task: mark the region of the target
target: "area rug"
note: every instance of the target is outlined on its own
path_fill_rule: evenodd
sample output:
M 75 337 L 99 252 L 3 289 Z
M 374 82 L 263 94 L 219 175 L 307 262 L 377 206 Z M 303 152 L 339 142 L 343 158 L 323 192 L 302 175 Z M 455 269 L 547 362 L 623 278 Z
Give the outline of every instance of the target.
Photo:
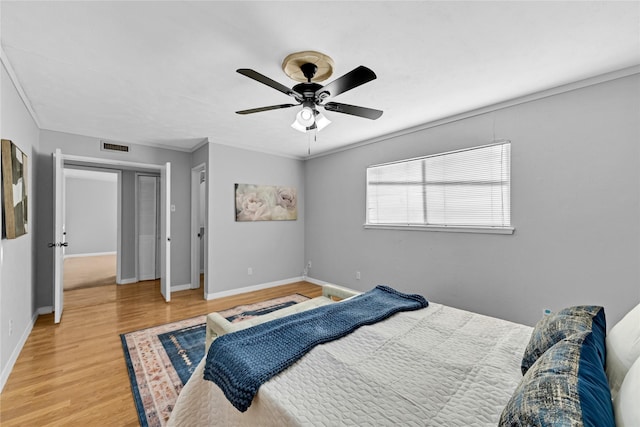
M 164 426 L 168 420 L 179 393 L 204 355 L 206 314 L 192 318 L 128 333 L 120 335 L 135 404 L 141 426 Z M 253 304 L 239 306 L 218 313 L 233 323 L 262 315 L 309 299 L 297 293 Z

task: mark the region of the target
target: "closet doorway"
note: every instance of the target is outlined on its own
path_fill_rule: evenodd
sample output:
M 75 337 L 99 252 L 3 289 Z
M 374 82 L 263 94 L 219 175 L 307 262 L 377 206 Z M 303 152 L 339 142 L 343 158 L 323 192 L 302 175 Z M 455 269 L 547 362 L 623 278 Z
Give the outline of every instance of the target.
M 152 175 L 136 173 L 136 256 L 137 260 L 136 265 L 136 276 L 139 281 L 160 279 L 160 179 L 159 175 Z
M 207 296 L 207 289 L 208 265 L 207 261 L 208 243 L 207 245 L 209 235 L 207 223 L 207 186 L 208 182 L 207 177 L 206 164 L 202 163 L 192 168 L 191 175 L 191 288 L 196 289 L 202 287 L 205 300 Z

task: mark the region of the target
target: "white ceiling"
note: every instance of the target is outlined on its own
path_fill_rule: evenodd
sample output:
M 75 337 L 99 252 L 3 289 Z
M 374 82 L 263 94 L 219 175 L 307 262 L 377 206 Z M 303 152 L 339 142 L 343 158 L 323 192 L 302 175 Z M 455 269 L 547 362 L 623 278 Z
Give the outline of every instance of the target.
M 640 2 L 484 2 L 314 1 L 280 2 L 205 1 L 123 2 L 0 2 L 2 48 L 28 98 L 41 128 L 125 142 L 169 146 L 190 151 L 207 137 L 212 142 L 304 158 L 310 145 L 313 155 L 453 115 L 586 78 L 640 64 Z M 336 97 L 336 101 L 384 110 L 383 116 L 375 121 L 332 112 L 324 113 L 333 123 L 317 135 L 317 142 L 290 127 L 298 107 L 241 116 L 234 111 L 290 102 L 292 98 L 235 72 L 236 68 L 251 68 L 289 87 L 296 84 L 281 71 L 281 62 L 289 53 L 314 49 L 333 57 L 336 72 L 326 83 L 362 64 L 376 71 L 378 79 Z

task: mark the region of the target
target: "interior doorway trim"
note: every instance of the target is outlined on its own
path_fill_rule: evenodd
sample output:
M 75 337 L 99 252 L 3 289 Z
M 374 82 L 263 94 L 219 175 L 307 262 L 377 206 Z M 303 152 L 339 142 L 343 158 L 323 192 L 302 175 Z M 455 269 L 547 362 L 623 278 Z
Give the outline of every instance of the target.
M 90 168 L 116 168 L 140 171 L 147 170 L 154 173 L 160 173 L 164 165 L 108 159 L 81 156 L 69 154 L 63 154 L 63 168 L 67 165 L 80 166 L 84 166 Z M 116 283 L 121 285 L 126 284 L 137 282 L 137 277 L 126 280 L 122 279 L 121 267 L 122 263 L 122 250 L 121 233 L 119 232 L 117 236 L 117 262 Z M 121 203 L 122 193 L 122 173 L 119 169 L 118 186 L 117 215 L 118 229 L 120 230 L 122 218 L 122 207 Z
M 208 263 L 207 261 L 209 228 L 207 219 L 208 205 L 207 199 L 208 189 L 208 174 L 206 168 L 206 163 L 202 163 L 192 168 L 191 173 L 191 289 L 196 289 L 200 287 L 200 236 L 201 232 L 198 217 L 200 206 L 200 191 L 201 175 L 204 174 L 204 182 L 205 186 L 204 197 L 204 233 L 202 237 L 203 242 L 204 260 L 204 277 L 203 296 L 207 294 Z

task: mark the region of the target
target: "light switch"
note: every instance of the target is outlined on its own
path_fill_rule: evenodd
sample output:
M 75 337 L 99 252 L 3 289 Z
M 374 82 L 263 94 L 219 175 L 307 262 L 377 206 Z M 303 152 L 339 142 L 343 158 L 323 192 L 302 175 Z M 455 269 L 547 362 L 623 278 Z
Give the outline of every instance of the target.
M 171 212 L 175 212 L 176 209 L 174 204 L 172 204 L 171 207 Z

